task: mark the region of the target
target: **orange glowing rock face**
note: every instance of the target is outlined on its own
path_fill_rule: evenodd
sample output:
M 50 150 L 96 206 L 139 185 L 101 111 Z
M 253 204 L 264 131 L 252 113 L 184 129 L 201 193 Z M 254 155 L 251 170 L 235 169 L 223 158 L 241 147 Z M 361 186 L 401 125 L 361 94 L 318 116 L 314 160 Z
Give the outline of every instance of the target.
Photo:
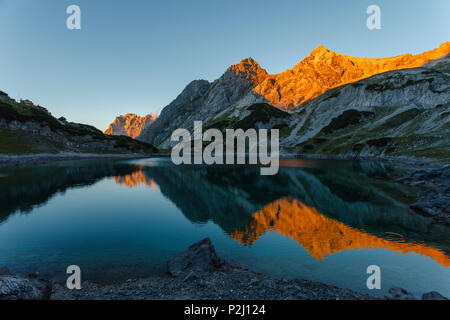
M 263 82 L 269 75 L 266 70 L 261 68 L 259 64 L 256 61 L 249 57 L 240 61 L 240 63 L 231 66 L 227 69 L 234 73 L 238 76 L 246 79 L 250 81 L 255 86 Z
M 229 68 L 249 80 L 255 85 L 253 91 L 265 98 L 269 104 L 282 109 L 292 109 L 322 94 L 328 90 L 342 85 L 360 80 L 381 73 L 393 70 L 419 67 L 432 60 L 438 59 L 450 53 L 450 42 L 445 42 L 436 49 L 416 55 L 406 54 L 389 58 L 364 58 L 342 55 L 334 52 L 322 46 L 317 47 L 304 59 L 294 67 L 279 74 L 270 75 L 252 59 L 248 58 Z
M 139 185 L 145 185 L 150 187 L 156 190 L 160 190 L 156 182 L 152 179 L 147 178 L 143 172 L 141 168 L 140 170 L 136 171 L 131 174 L 126 175 L 122 176 L 115 176 L 114 179 L 117 184 L 124 185 L 128 187 L 135 187 Z
M 246 231 L 236 231 L 229 236 L 248 247 L 267 231 L 273 230 L 293 239 L 309 252 L 311 256 L 318 260 L 322 260 L 331 255 L 344 250 L 379 248 L 388 249 L 400 254 L 414 252 L 431 258 L 441 265 L 446 267 L 450 266 L 450 258 L 441 250 L 421 244 L 406 242 L 402 239 L 384 239 L 355 228 L 350 227 L 338 221 L 327 217 L 316 210 L 295 199 L 283 198 L 271 203 L 253 214 L 253 221 Z
M 128 136 L 132 138 L 136 138 L 140 134 L 144 127 L 150 125 L 157 118 L 156 114 L 151 114 L 141 117 L 134 114 L 128 114 L 121 116 L 117 117 L 104 133 L 110 135 L 124 135 Z

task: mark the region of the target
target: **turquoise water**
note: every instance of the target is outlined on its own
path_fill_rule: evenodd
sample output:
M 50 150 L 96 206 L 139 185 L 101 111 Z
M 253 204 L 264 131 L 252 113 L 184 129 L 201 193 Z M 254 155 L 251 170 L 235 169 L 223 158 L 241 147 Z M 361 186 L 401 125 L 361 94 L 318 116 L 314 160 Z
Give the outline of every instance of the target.
M 83 280 L 114 282 L 164 273 L 166 261 L 191 244 L 206 237 L 211 238 L 219 255 L 226 260 L 278 278 L 302 278 L 319 281 L 377 295 L 384 294 L 391 286 L 401 286 L 419 297 L 423 292 L 435 290 L 450 297 L 450 228 L 436 223 L 411 211 L 408 207 L 410 190 L 391 181 L 396 171 L 387 164 L 369 162 L 282 160 L 279 173 L 275 176 L 260 176 L 258 167 L 244 166 L 174 166 L 167 157 L 127 161 L 97 160 L 67 162 L 37 167 L 6 169 L 0 170 L 0 267 L 6 265 L 15 273 L 37 272 L 44 278 L 64 280 L 67 266 L 75 264 L 81 267 Z M 374 264 L 381 267 L 382 290 L 368 290 L 366 286 L 366 267 Z

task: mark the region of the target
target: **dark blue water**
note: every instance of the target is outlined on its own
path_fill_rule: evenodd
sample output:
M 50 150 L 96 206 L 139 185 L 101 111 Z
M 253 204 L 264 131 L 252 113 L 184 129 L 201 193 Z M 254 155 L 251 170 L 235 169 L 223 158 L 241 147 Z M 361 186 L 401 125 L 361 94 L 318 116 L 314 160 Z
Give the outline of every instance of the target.
M 319 281 L 373 294 L 384 294 L 391 286 L 400 286 L 419 296 L 424 292 L 434 290 L 450 297 L 450 228 L 436 224 L 408 209 L 410 190 L 391 181 L 398 172 L 387 164 L 366 162 L 283 160 L 277 176 L 260 176 L 259 168 L 247 166 L 174 166 L 167 157 L 128 161 L 113 161 L 101 160 L 68 162 L 30 168 L 3 169 L 0 173 L 0 267 L 6 265 L 15 273 L 37 272 L 45 278 L 64 280 L 66 267 L 73 264 L 81 266 L 83 280 L 114 282 L 164 273 L 166 261 L 189 245 L 206 237 L 211 238 L 220 256 L 250 269 L 281 278 L 302 278 Z M 380 266 L 382 273 L 382 291 L 369 291 L 366 286 L 366 267 L 374 264 Z

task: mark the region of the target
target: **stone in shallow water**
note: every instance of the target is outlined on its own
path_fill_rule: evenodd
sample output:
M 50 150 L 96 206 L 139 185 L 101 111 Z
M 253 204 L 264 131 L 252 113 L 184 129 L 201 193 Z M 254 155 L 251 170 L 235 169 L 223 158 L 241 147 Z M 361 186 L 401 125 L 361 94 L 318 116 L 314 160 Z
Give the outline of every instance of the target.
M 193 274 L 197 275 L 209 271 L 213 271 L 222 264 L 215 251 L 214 247 L 209 238 L 206 238 L 201 241 L 194 244 L 184 251 L 180 253 L 168 262 L 167 266 L 169 274 L 175 277 L 181 277 L 179 276 L 187 277 L 188 275 L 192 276 Z
M 30 279 L 20 277 L 16 276 L 0 276 L 0 300 L 40 300 L 49 299 L 51 290 L 50 285 L 46 282 L 42 280 Z
M 439 293 L 435 291 L 430 291 L 432 292 L 424 293 L 422 296 L 422 300 L 448 300 L 447 298 L 443 296 Z

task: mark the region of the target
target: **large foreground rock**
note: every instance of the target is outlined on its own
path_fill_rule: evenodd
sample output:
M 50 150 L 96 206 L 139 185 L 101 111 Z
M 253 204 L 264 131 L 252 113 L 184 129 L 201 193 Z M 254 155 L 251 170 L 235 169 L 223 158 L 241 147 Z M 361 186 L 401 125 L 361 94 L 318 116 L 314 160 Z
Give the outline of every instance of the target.
M 0 300 L 40 300 L 49 299 L 51 290 L 49 283 L 45 281 L 41 280 L 25 278 L 17 276 L 11 276 L 8 275 L 4 276 L 0 276 Z
M 218 268 L 222 264 L 209 238 L 206 238 L 194 244 L 184 251 L 180 253 L 168 262 L 167 266 L 169 274 L 175 277 L 189 277 L 193 275 L 200 274 L 209 271 L 213 271 Z

